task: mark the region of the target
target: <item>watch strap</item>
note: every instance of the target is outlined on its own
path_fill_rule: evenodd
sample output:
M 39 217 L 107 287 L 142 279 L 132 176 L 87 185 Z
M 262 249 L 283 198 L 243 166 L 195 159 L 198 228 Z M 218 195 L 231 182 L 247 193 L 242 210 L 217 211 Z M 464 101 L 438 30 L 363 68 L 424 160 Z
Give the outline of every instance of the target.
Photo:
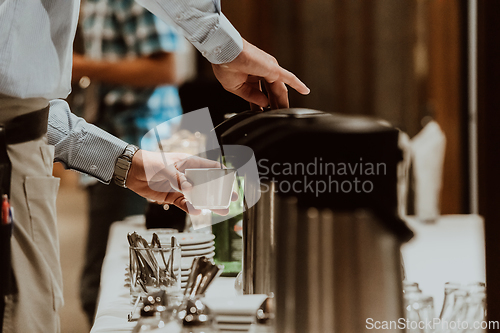
M 129 144 L 125 149 L 123 153 L 118 157 L 116 163 L 113 177 L 114 181 L 117 185 L 121 187 L 126 188 L 126 182 L 130 168 L 132 163 L 132 159 L 135 154 L 140 148 L 134 145 Z

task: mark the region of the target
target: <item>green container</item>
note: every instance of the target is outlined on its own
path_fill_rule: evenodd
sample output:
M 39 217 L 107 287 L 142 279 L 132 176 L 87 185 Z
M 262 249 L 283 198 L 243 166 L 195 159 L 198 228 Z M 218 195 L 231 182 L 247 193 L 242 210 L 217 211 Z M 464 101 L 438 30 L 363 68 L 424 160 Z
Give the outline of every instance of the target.
M 229 208 L 230 214 L 235 216 L 227 220 L 212 225 L 212 231 L 215 236 L 215 255 L 214 259 L 217 264 L 223 264 L 225 268 L 221 276 L 231 276 L 235 277 L 242 269 L 242 234 L 243 212 L 243 192 L 242 187 L 243 181 L 239 178 L 239 200 L 232 202 Z

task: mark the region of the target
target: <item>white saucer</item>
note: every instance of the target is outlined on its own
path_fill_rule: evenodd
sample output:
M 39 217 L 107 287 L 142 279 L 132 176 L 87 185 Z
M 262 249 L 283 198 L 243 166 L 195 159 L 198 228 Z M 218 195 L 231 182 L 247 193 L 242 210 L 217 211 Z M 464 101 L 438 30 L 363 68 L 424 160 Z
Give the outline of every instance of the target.
M 210 241 L 208 242 L 192 245 L 181 245 L 181 249 L 184 251 L 196 250 L 201 249 L 209 248 L 213 246 L 214 246 L 215 242 L 214 241 Z
M 204 255 L 208 255 L 214 252 L 215 248 L 213 245 L 212 247 L 203 249 L 187 251 L 182 250 L 181 253 L 181 255 L 184 259 L 184 257 L 199 256 Z
M 177 234 L 169 235 L 165 235 L 165 237 L 160 239 L 162 243 L 170 244 L 170 240 L 171 236 L 175 236 L 178 242 L 181 246 L 192 245 L 199 245 L 213 241 L 216 236 L 212 234 L 192 233 L 179 233 Z

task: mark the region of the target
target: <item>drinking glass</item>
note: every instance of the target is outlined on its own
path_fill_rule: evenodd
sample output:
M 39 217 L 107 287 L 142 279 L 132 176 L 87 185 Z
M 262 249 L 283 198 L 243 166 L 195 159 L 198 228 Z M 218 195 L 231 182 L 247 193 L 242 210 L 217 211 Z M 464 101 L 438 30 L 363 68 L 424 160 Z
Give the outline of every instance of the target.
M 404 301 L 406 317 L 408 323 L 406 333 L 433 333 L 432 324 L 430 329 L 427 323 L 432 323 L 434 316 L 433 298 L 422 294 L 420 290 L 413 290 L 410 292 L 406 291 L 404 297 Z
M 133 303 L 140 296 L 145 296 L 149 293 L 161 290 L 165 290 L 168 295 L 181 294 L 181 249 L 178 244 L 172 248 L 169 246 L 164 246 L 160 248 L 129 247 L 129 264 L 130 292 L 131 298 Z
M 469 291 L 467 311 L 466 310 L 465 319 L 468 325 L 467 333 L 481 333 L 486 332 L 486 329 L 481 329 L 480 323 L 486 320 L 486 292 L 484 283 L 475 283 L 467 285 Z
M 445 284 L 445 297 L 440 317 L 441 323 L 438 333 L 481 333 L 485 331 L 480 328 L 473 328 L 486 319 L 486 301 L 485 284 L 482 282 L 472 283 L 465 286 L 455 283 L 449 282 Z

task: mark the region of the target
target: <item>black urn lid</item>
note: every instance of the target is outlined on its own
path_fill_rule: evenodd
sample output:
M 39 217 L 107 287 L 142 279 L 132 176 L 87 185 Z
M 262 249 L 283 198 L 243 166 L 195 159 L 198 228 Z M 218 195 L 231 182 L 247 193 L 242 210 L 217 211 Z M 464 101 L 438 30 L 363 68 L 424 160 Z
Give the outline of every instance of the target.
M 386 122 L 379 119 L 369 117 L 327 113 L 315 110 L 294 108 L 275 110 L 264 112 L 248 112 L 235 116 L 220 125 L 215 129 L 220 142 L 224 145 L 242 145 L 252 148 L 258 166 L 261 183 L 274 182 L 276 190 L 280 196 L 297 196 L 299 206 L 307 207 L 328 208 L 339 211 L 353 211 L 357 209 L 369 209 L 379 216 L 393 230 L 404 238 L 411 237 L 411 232 L 397 215 L 397 166 L 403 157 L 398 145 L 399 131 Z

